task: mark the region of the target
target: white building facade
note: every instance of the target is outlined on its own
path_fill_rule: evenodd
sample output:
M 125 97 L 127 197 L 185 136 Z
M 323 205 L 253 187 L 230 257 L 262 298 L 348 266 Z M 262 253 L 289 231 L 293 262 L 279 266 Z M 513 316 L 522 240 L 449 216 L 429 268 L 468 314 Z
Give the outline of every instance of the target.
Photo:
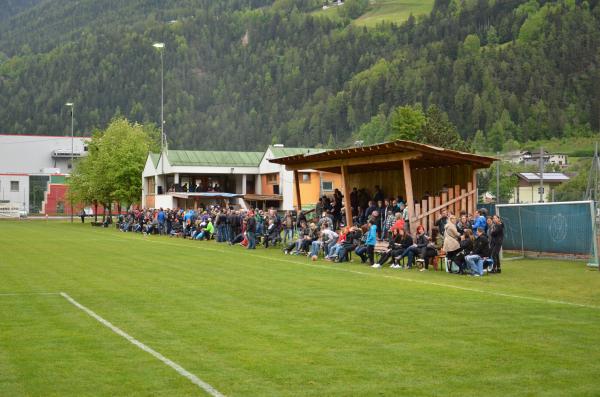
M 65 188 L 65 179 L 71 172 L 71 156 L 76 159 L 86 155 L 88 138 L 81 137 L 59 136 L 25 135 L 0 134 L 0 203 L 5 204 L 17 205 L 20 209 L 30 214 L 60 214 L 60 209 L 64 215 L 70 210 L 64 203 Z

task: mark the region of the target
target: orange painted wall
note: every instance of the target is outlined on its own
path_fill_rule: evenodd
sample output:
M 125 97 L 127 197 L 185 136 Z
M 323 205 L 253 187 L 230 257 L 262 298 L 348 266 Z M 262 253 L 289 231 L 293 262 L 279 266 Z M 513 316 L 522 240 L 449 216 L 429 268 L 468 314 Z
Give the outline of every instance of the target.
M 314 205 L 318 202 L 320 190 L 320 184 L 321 180 L 325 182 L 332 182 L 332 191 L 323 191 L 323 195 L 333 196 L 333 189 L 338 189 L 342 190 L 342 182 L 341 175 L 332 173 L 322 172 L 320 179 L 319 172 L 310 172 L 310 182 L 302 182 L 302 176 L 303 172 L 299 172 L 300 182 L 300 193 L 302 206 Z M 294 206 L 297 206 L 295 182 L 294 184 Z
M 145 208 L 155 208 L 155 196 L 154 194 L 150 194 L 146 196 L 146 201 L 144 209 Z
M 268 174 L 271 175 L 276 175 L 277 181 L 277 183 L 268 183 L 267 180 L 267 174 L 261 175 L 261 194 L 270 195 L 274 194 L 273 187 L 274 185 L 278 185 L 279 183 L 279 173 L 275 173 L 277 174 Z M 280 195 L 281 193 L 281 186 L 280 188 Z

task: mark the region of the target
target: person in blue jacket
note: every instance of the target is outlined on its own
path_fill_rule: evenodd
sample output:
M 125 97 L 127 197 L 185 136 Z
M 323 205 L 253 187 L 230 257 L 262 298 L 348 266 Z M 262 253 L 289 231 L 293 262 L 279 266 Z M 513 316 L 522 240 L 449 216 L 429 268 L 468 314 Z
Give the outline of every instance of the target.
M 472 227 L 474 234 L 476 234 L 478 228 L 483 228 L 484 232 L 485 233 L 487 229 L 487 225 L 486 218 L 484 210 L 480 209 L 474 214 L 474 221 Z
M 374 251 L 377 240 L 377 228 L 376 221 L 370 218 L 368 222 L 369 229 L 366 241 L 367 251 L 367 257 L 368 255 L 370 265 L 373 266 L 374 264 Z

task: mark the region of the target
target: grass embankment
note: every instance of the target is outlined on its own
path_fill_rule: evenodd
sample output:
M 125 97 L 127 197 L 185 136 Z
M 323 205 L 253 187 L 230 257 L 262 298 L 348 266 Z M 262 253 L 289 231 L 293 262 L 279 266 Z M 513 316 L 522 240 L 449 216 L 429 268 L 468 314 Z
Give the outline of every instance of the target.
M 284 255 L 277 249 L 246 251 L 238 247 L 153 236 L 148 237 L 78 224 L 38 221 L 0 222 L 0 359 L 0 395 L 199 395 L 199 390 L 192 383 L 97 322 L 58 295 L 29 295 L 38 292 L 65 292 L 118 327 L 184 367 L 226 395 L 329 396 L 458 395 L 462 396 L 551 395 L 596 395 L 600 353 L 597 337 L 600 324 L 600 277 L 578 262 L 531 260 L 506 262 L 502 274 L 478 279 L 433 272 L 375 270 L 356 263 L 337 265 Z
M 421 15 L 428 14 L 432 9 L 434 0 L 376 0 L 371 2 L 365 13 L 361 16 L 353 21 L 352 23 L 358 26 L 364 26 L 373 27 L 382 22 L 392 22 L 398 24 L 406 21 L 412 13 L 414 17 Z M 314 15 L 318 15 L 327 16 L 333 18 L 338 18 L 338 6 L 331 6 L 326 10 L 320 9 L 313 12 Z

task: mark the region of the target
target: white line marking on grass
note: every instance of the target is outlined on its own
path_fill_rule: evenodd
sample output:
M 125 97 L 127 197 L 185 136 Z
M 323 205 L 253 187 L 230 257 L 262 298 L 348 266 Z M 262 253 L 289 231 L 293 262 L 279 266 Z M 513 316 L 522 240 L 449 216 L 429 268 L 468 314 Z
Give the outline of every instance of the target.
M 150 354 L 165 364 L 173 369 L 182 376 L 185 377 L 213 397 L 225 397 L 223 395 L 209 384 L 203 381 L 193 374 L 188 371 L 178 364 L 169 359 L 136 339 L 111 323 L 100 316 L 93 311 L 82 305 L 76 301 L 66 293 L 62 292 L 59 294 L 72 304 L 114 332 L 142 350 Z
M 0 293 L 0 296 L 27 296 L 46 295 L 59 295 L 59 292 L 33 292 L 31 293 Z
M 505 293 L 485 290 L 448 284 L 395 276 L 379 274 L 376 269 L 373 273 L 367 273 L 339 267 L 335 265 L 329 266 L 306 263 L 279 258 L 266 256 L 250 252 L 246 252 L 243 254 L 263 259 L 271 260 L 305 266 L 339 271 L 367 276 L 380 277 L 402 281 L 434 286 L 443 287 L 460 290 L 516 299 L 528 300 L 543 303 L 564 305 L 591 309 L 600 310 L 600 306 L 576 303 L 567 301 L 541 298 Z M 221 253 L 227 253 L 232 251 L 223 250 L 202 246 L 190 246 L 190 248 L 199 248 Z M 182 247 L 183 245 L 156 240 L 145 239 L 142 241 L 154 242 L 169 245 Z

